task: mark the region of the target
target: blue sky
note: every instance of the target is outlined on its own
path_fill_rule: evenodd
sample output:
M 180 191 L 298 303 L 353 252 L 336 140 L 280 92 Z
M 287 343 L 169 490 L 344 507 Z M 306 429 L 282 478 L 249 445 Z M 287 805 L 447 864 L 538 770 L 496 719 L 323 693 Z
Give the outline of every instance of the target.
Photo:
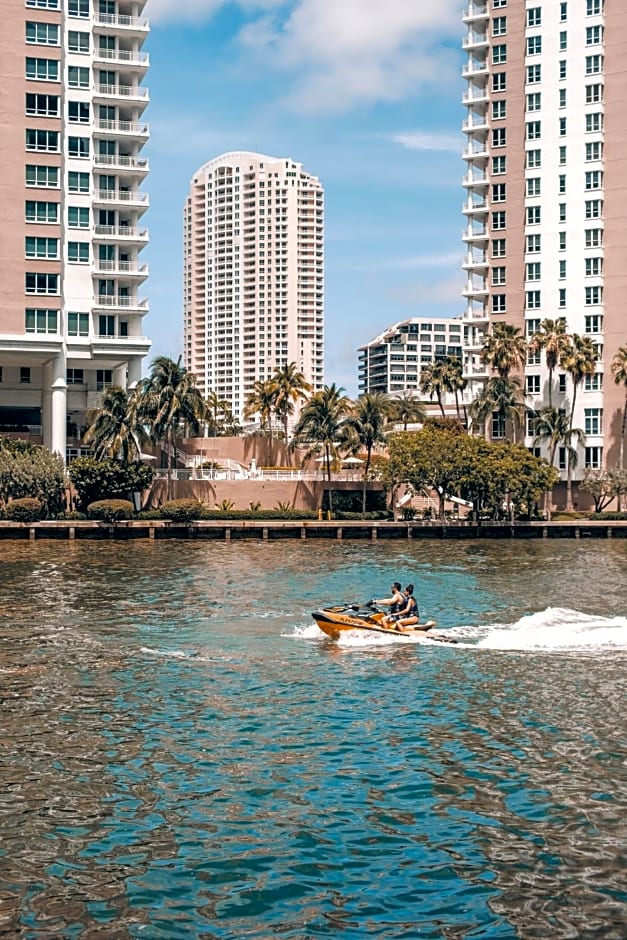
M 322 180 L 326 201 L 326 330 L 325 382 L 343 385 L 350 395 L 357 392 L 357 348 L 396 320 L 415 315 L 454 316 L 462 311 L 462 141 L 461 14 L 465 0 L 148 0 L 145 10 L 151 21 L 149 74 L 150 172 L 147 183 L 152 205 L 146 217 L 151 240 L 145 253 L 151 272 L 147 287 L 151 310 L 144 326 L 153 343 L 151 355 L 179 356 L 182 345 L 182 209 L 192 174 L 209 159 L 223 152 L 243 149 L 292 158 Z

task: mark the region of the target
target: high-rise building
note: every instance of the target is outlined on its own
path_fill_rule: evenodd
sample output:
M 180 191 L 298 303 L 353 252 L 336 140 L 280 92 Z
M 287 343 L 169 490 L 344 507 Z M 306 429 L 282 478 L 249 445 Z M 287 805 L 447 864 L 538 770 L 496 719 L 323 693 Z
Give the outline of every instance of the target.
M 276 368 L 294 362 L 315 391 L 323 385 L 324 325 L 324 198 L 321 183 L 292 160 L 236 151 L 214 158 L 194 173 L 184 211 L 184 363 L 196 375 L 203 394 L 213 392 L 230 404 L 235 418 L 241 422 L 246 402 L 256 382 L 268 380 Z
M 141 334 L 148 303 L 137 295 L 148 269 L 138 258 L 149 237 L 141 222 L 149 200 L 140 187 L 149 167 L 141 152 L 148 137 L 148 127 L 141 117 L 149 98 L 143 84 L 149 57 L 141 49 L 150 27 L 142 14 L 145 0 L 3 0 L 0 36 L 0 298 L 0 433 L 14 431 L 40 441 L 64 457 L 79 450 L 85 411 L 96 405 L 103 387 L 137 383 L 150 342 Z
M 564 318 L 568 334 L 588 335 L 599 348 L 596 369 L 577 390 L 574 426 L 585 431 L 585 441 L 579 449 L 579 469 L 616 465 L 623 391 L 614 384 L 610 370 L 611 359 L 627 338 L 627 63 L 625 56 L 627 5 L 617 0 L 489 0 L 483 3 L 470 0 L 463 18 L 469 29 L 462 45 L 469 55 L 463 73 L 468 85 L 463 100 L 468 112 L 462 128 L 467 136 L 465 189 L 466 255 L 465 370 L 475 393 L 488 375 L 478 356 L 488 324 L 504 321 L 516 325 L 529 337 L 539 329 L 542 320 Z M 527 404 L 536 409 L 548 406 L 548 375 L 544 354 L 529 354 L 524 375 Z M 569 410 L 573 399 L 572 380 L 557 368 L 552 404 Z M 534 445 L 528 424 L 526 444 Z
M 367 392 L 380 392 L 387 394 L 418 391 L 420 386 L 421 370 L 436 361 L 452 357 L 462 360 L 462 323 L 460 318 L 438 318 L 414 317 L 391 325 L 371 341 L 358 349 L 358 385 L 360 394 Z

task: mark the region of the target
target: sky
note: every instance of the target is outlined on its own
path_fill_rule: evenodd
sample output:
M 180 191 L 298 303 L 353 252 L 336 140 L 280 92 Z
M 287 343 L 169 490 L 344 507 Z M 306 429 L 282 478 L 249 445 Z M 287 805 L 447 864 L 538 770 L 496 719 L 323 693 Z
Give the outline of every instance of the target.
M 245 150 L 294 159 L 320 179 L 325 190 L 325 383 L 342 385 L 351 396 L 357 393 L 357 349 L 394 322 L 413 316 L 456 316 L 462 312 L 462 141 L 461 16 L 466 0 L 148 0 L 145 9 L 152 29 L 144 48 L 151 55 L 148 75 L 150 142 L 145 151 L 151 163 L 146 186 L 151 207 L 145 217 L 151 240 L 143 255 L 151 267 L 145 291 L 151 305 L 144 329 L 153 342 L 151 354 L 178 357 L 182 350 L 182 213 L 192 174 L 211 158 L 228 151 Z

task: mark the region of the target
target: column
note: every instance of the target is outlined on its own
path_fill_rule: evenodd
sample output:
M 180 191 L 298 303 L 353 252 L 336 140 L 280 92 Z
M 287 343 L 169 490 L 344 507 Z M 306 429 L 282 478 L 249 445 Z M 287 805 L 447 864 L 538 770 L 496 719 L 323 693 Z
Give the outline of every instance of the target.
M 127 384 L 127 373 L 126 364 L 116 367 L 113 371 L 112 382 L 113 380 L 113 385 L 121 388 L 126 390 Z
M 52 394 L 51 390 L 52 380 L 52 370 L 51 363 L 49 362 L 44 364 L 42 372 L 42 438 L 44 447 L 51 449 L 52 441 Z
M 142 358 L 134 358 L 128 361 L 128 378 L 127 380 L 129 389 L 135 388 L 141 379 L 142 373 Z
M 59 454 L 65 463 L 66 455 L 67 394 L 66 367 L 66 359 L 65 350 L 50 361 L 51 371 L 51 383 L 49 387 L 51 391 L 51 437 L 49 446 L 50 450 Z

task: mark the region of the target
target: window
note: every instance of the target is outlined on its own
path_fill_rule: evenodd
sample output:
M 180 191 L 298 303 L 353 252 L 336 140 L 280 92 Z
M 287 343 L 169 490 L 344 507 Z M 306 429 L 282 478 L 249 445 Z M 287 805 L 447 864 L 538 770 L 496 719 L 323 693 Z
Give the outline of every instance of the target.
M 68 51 L 83 54 L 88 54 L 90 50 L 90 38 L 89 33 L 70 30 L 68 33 Z
M 602 388 L 602 373 L 587 374 L 584 379 L 584 392 L 591 392 L 600 391 Z
M 541 83 L 541 64 L 535 64 L 527 66 L 526 71 L 526 80 L 528 84 Z
M 492 230 L 502 230 L 506 228 L 506 212 L 502 210 L 500 211 L 492 212 Z
M 89 158 L 90 152 L 90 140 L 86 137 L 82 137 L 70 136 L 68 139 L 68 154 L 70 157 Z
M 500 100 L 492 102 L 492 118 L 495 120 L 506 119 L 506 100 Z
M 567 19 L 567 2 L 564 1 L 560 3 L 560 22 L 565 22 Z
M 541 7 L 535 7 L 527 9 L 527 27 L 537 27 L 541 25 Z
M 585 172 L 585 190 L 593 190 L 602 188 L 603 184 L 603 172 L 600 170 L 594 170 Z
M 600 142 L 593 142 L 591 143 L 586 143 L 585 148 L 585 156 L 586 162 L 597 161 L 603 159 L 603 144 Z
M 492 282 L 493 286 L 501 286 L 505 285 L 506 281 L 506 267 L 502 266 L 497 266 L 492 269 Z
M 598 408 L 584 408 L 584 431 L 586 435 L 598 435 L 601 433 L 602 413 L 602 409 Z
M 111 315 L 99 315 L 99 336 L 104 337 L 108 336 L 112 337 L 115 336 L 115 317 Z
M 506 156 L 497 156 L 492 158 L 492 175 L 501 175 L 506 173 Z
M 90 106 L 88 102 L 69 101 L 68 104 L 68 117 L 70 122 L 75 123 L 89 123 L 90 117 Z
M 539 318 L 534 318 L 526 320 L 525 324 L 525 328 L 526 336 L 528 339 L 540 331 L 540 327 L 541 321 Z
M 43 23 L 28 21 L 26 23 L 26 43 L 31 44 L 59 46 L 59 26 L 51 23 Z
M 59 117 L 59 96 L 54 95 L 27 93 L 25 103 L 26 114 L 44 117 Z
M 494 36 L 501 36 L 506 34 L 507 30 L 507 20 L 506 16 L 500 16 L 494 18 L 492 22 L 492 32 Z
M 90 14 L 90 0 L 68 0 L 68 15 L 74 17 L 89 18 Z
M 541 136 L 541 121 L 532 121 L 526 123 L 526 140 L 532 140 L 539 139 Z
M 591 229 L 585 229 L 585 247 L 588 248 L 602 247 L 603 243 L 603 230 L 598 228 Z
M 31 371 L 30 367 L 20 367 L 20 382 L 24 384 L 28 384 L 31 380 Z
M 59 276 L 55 274 L 31 273 L 29 272 L 25 274 L 25 292 L 29 294 L 41 294 L 58 295 L 59 291 Z
M 44 188 L 59 188 L 59 167 L 54 167 L 31 165 L 30 164 L 25 166 L 25 180 L 26 186 Z
M 600 314 L 585 315 L 585 334 L 598 334 L 602 332 L 602 324 L 603 318 Z
M 538 290 L 531 291 L 526 291 L 526 309 L 529 310 L 540 309 L 541 305 L 541 292 Z
M 493 147 L 500 147 L 506 145 L 506 128 L 494 128 L 492 131 L 492 143 Z
M 564 231 L 559 231 L 559 251 L 566 251 L 567 237 L 567 233 Z
M 558 292 L 558 306 L 562 309 L 566 307 L 567 294 L 566 293 L 566 288 L 560 288 Z
M 493 6 L 495 9 L 498 8 L 502 8 L 507 6 L 507 0 L 493 0 Z
M 566 260 L 562 258 L 559 262 L 559 280 L 566 280 Z
M 566 391 L 566 374 L 558 374 L 558 389 L 559 393 L 564 394 Z
M 26 151 L 53 152 L 59 152 L 59 133 L 55 131 L 51 131 L 36 129 L 26 129 Z
M 566 108 L 567 100 L 567 93 L 565 88 L 561 88 L 559 91 L 559 108 L 562 109 Z
M 505 64 L 507 61 L 507 44 L 499 44 L 492 47 L 492 60 L 493 64 Z
M 26 0 L 25 5 L 28 8 L 34 8 L 56 10 L 60 9 L 60 0 Z
M 526 375 L 526 395 L 539 395 L 541 388 L 541 379 L 540 375 Z
M 598 305 L 602 303 L 603 295 L 603 288 L 599 286 L 594 286 L 590 287 L 585 287 L 585 306 Z
M 38 222 L 55 224 L 59 222 L 59 202 L 51 202 L 28 200 L 25 203 L 25 220 L 28 222 Z
M 98 369 L 96 373 L 96 385 L 97 391 L 101 391 L 112 385 L 112 370 L 108 369 Z
M 534 177 L 526 179 L 526 195 L 530 197 L 541 196 L 541 177 Z
M 506 294 L 493 294 L 491 300 L 492 298 L 492 313 L 505 313 L 507 308 L 506 307 Z
M 601 218 L 603 209 L 603 200 L 585 200 L 585 215 L 586 219 Z
M 541 224 L 541 206 L 531 206 L 526 208 L 526 225 Z
M 25 310 L 25 331 L 28 333 L 58 333 L 58 311 L 50 309 L 36 309 L 30 308 Z
M 561 145 L 559 148 L 559 165 L 565 165 L 567 161 L 567 149 L 565 145 Z
M 68 188 L 70 193 L 89 193 L 90 189 L 90 177 L 89 173 L 73 171 L 69 171 L 68 178 Z
M 558 203 L 558 218 L 560 223 L 566 222 L 566 218 L 567 210 L 566 203 Z
M 88 68 L 69 65 L 68 70 L 68 83 L 69 87 L 74 88 L 88 89 L 90 82 L 90 73 Z
M 598 74 L 603 73 L 604 58 L 601 54 L 595 54 L 597 55 L 586 56 L 585 61 L 585 75 Z
M 68 312 L 67 317 L 68 329 L 68 336 L 88 336 L 89 332 L 89 314 L 80 312 Z
M 560 31 L 559 36 L 559 48 L 561 52 L 567 50 L 567 31 L 563 30 L 565 31 Z
M 78 242 L 70 241 L 68 244 L 68 261 L 74 263 L 89 263 L 89 243 L 85 242 Z
M 588 16 L 599 15 L 604 12 L 604 4 L 603 0 L 586 0 L 586 15 Z
M 527 281 L 541 280 L 541 262 L 532 262 L 526 264 L 526 272 L 525 277 Z
M 66 374 L 66 380 L 68 385 L 84 385 L 84 370 L 76 368 L 68 368 Z
M 30 236 L 25 236 L 25 258 L 36 258 L 54 260 L 59 259 L 58 250 L 59 240 L 55 238 Z
M 599 25 L 586 28 L 586 45 L 591 45 L 603 43 L 603 27 Z
M 505 438 L 506 427 L 505 426 L 505 416 L 493 411 L 491 423 L 491 435 L 493 440 L 501 439 Z
M 526 153 L 526 167 L 529 169 L 536 168 L 540 168 L 541 164 L 541 150 L 537 149 L 532 150 L 528 150 Z
M 559 60 L 559 80 L 565 80 L 567 76 L 567 64 L 566 60 Z
M 493 184 L 492 189 L 492 202 L 501 202 L 506 201 L 506 183 L 500 183 L 498 184 Z
M 560 446 L 558 450 L 558 466 L 560 471 L 566 470 L 567 466 L 566 451 L 566 447 Z M 564 392 L 565 390 L 565 382 L 564 384 Z M 562 377 L 560 375 L 560 380 Z
M 558 188 L 559 194 L 566 194 L 566 175 L 561 173 L 558 177 Z
M 88 207 L 84 207 L 68 206 L 68 226 L 71 228 L 89 228 L 89 215 L 90 211 Z
M 507 77 L 506 72 L 498 72 L 493 74 L 492 79 L 492 90 L 495 92 L 505 92 L 507 85 Z
M 529 56 L 539 54 L 541 54 L 542 50 L 542 36 L 532 36 L 527 38 L 526 47 L 526 54 Z
M 567 130 L 567 121 L 566 117 L 559 117 L 559 136 L 566 136 Z
M 534 234 L 532 235 L 526 235 L 526 253 L 540 253 L 541 249 L 541 234 Z
M 59 61 L 57 60 L 26 57 L 25 75 L 27 79 L 42 81 L 59 81 Z
M 537 366 L 541 365 L 541 354 L 540 350 L 534 350 L 528 349 L 526 359 L 527 365 L 532 366 Z
M 586 85 L 585 92 L 585 104 L 599 103 L 603 101 L 604 93 L 604 86 L 600 83 L 596 83 L 592 84 Z
M 537 111 L 541 109 L 541 95 L 540 91 L 535 93 L 527 94 L 526 99 L 526 110 L 529 112 Z
M 602 131 L 604 122 L 603 115 L 600 111 L 595 113 L 586 114 L 586 132 L 590 133 Z
M 501 238 L 492 240 L 492 258 L 504 258 L 506 255 L 506 239 Z

